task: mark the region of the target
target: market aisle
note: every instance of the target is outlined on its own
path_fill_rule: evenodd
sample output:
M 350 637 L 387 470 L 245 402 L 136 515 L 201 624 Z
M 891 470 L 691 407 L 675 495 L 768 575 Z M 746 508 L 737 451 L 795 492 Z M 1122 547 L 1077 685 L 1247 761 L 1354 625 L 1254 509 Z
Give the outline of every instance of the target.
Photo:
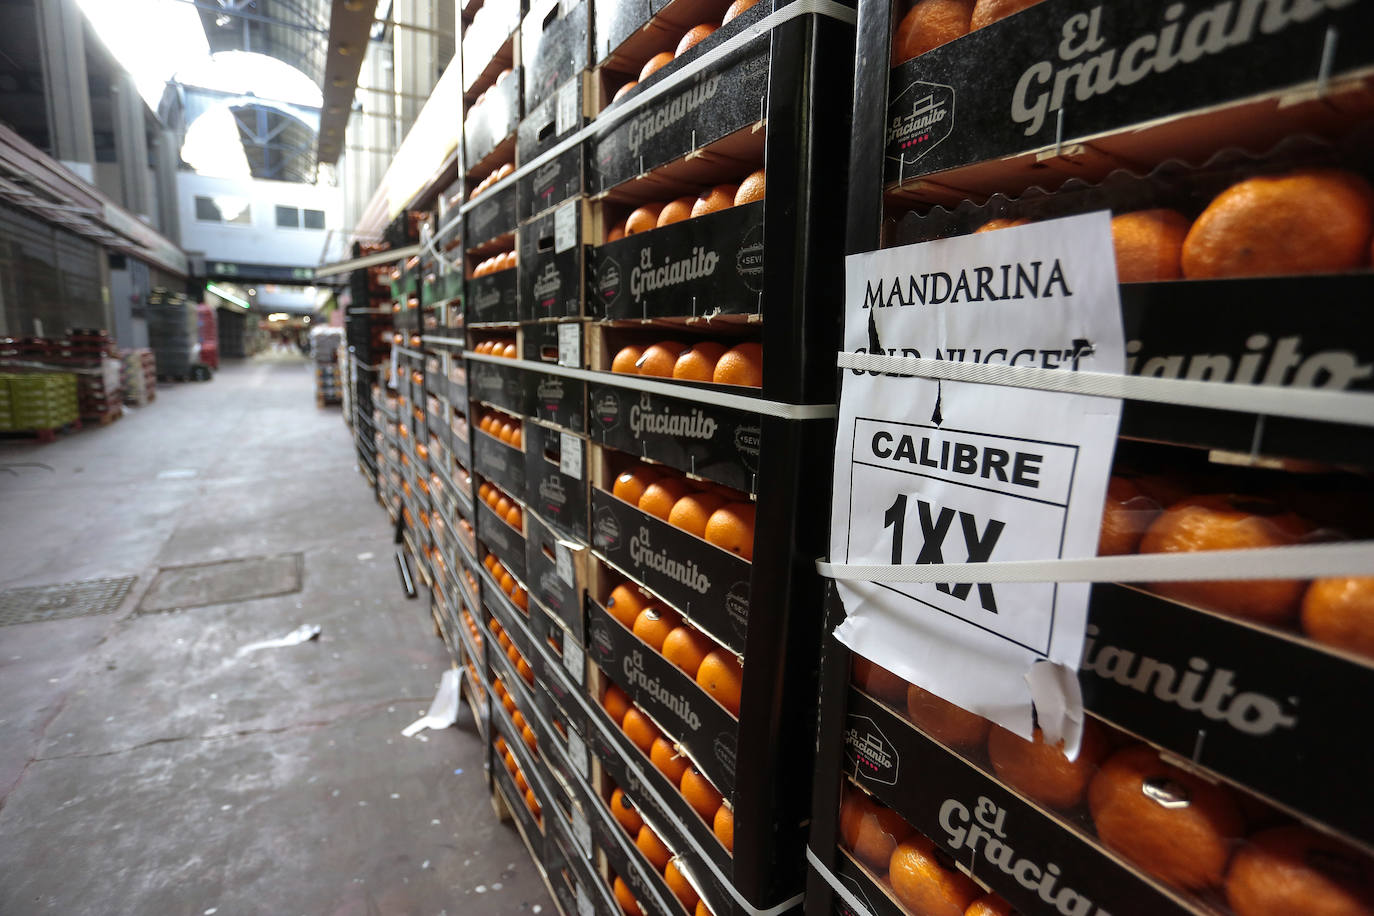
M 0 913 L 317 914 L 509 914 L 552 909 L 514 828 L 496 823 L 482 778 L 481 744 L 469 724 L 418 740 L 401 738 L 400 730 L 425 710 L 449 658 L 420 601 L 406 601 L 395 574 L 388 520 L 353 467 L 353 446 L 336 408 L 316 409 L 311 368 L 303 358 L 278 354 L 224 369 L 212 383 L 160 387 L 156 402 L 106 427 L 63 437 L 56 444 L 0 443 L 0 590 L 110 576 L 139 576 L 119 611 L 112 614 L 0 627 Z M 134 614 L 160 568 L 300 552 L 303 586 L 295 593 L 160 613 Z M 234 658 L 237 647 L 284 635 L 305 622 L 322 626 L 319 641 Z

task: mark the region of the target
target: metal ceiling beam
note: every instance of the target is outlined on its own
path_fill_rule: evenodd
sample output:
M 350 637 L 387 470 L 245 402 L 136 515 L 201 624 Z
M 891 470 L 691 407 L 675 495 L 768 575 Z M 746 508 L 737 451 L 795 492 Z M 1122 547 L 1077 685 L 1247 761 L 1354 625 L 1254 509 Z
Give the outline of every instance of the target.
M 332 0 L 328 49 L 325 61 L 325 74 L 322 87 L 324 100 L 318 137 L 317 162 L 335 164 L 342 152 L 344 135 L 363 59 L 368 47 L 376 4 L 365 0 Z
M 324 35 L 329 33 L 328 29 L 299 22 L 294 22 L 258 13 L 251 13 L 236 9 L 228 8 L 206 0 L 177 0 L 207 12 L 272 25 L 277 25 L 298 30 Z

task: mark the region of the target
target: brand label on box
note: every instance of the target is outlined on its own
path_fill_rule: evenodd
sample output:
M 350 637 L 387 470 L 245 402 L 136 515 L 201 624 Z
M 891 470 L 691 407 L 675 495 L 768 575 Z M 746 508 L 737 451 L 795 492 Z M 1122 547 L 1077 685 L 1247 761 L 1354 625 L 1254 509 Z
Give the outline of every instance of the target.
M 577 201 L 569 201 L 558 208 L 554 215 L 554 249 L 557 254 L 570 249 L 577 243 L 578 211 Z
M 580 80 L 575 79 L 559 89 L 556 103 L 555 134 L 561 136 L 578 126 L 580 110 L 579 101 Z
M 558 364 L 565 367 L 580 368 L 581 362 L 581 354 L 580 325 L 573 323 L 559 324 L 558 335 Z
M 1121 401 L 1052 392 L 907 377 L 879 376 L 856 370 L 846 373 L 841 397 L 832 510 L 831 557 L 841 563 L 889 565 L 1035 560 L 1095 556 L 1105 490 L 1118 430 Z M 1114 373 L 1124 370 L 1124 345 L 1108 214 L 1098 213 L 848 257 L 845 346 L 851 352 Z M 1037 661 L 1049 661 L 1076 670 L 1081 654 L 1089 588 L 1084 583 L 837 583 L 848 617 L 835 633 L 850 648 L 930 691 L 1030 738 L 1032 701 L 1025 677 Z M 1076 748 L 1076 727 L 1061 736 Z

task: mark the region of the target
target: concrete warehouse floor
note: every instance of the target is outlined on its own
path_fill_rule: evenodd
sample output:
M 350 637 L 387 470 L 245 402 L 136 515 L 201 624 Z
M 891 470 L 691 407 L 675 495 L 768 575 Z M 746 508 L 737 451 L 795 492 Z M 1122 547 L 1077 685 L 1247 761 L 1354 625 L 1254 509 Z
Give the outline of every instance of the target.
M 555 911 L 513 825 L 497 823 L 482 775 L 483 749 L 465 709 L 456 728 L 406 740 L 400 730 L 425 712 L 449 659 L 422 599 L 406 600 L 395 569 L 388 520 L 354 466 L 354 450 L 337 408 L 316 409 L 312 366 L 297 356 L 267 356 L 226 368 L 210 383 L 161 386 L 156 401 L 108 426 L 61 436 L 55 444 L 0 441 L 0 590 L 110 576 L 139 576 L 121 608 L 113 614 L 0 627 L 0 914 L 330 914 L 551 914 Z M 296 552 L 303 554 L 303 588 L 293 594 L 151 614 L 133 614 L 161 567 Z M 238 646 L 283 636 L 305 622 L 323 627 L 318 641 L 234 658 Z

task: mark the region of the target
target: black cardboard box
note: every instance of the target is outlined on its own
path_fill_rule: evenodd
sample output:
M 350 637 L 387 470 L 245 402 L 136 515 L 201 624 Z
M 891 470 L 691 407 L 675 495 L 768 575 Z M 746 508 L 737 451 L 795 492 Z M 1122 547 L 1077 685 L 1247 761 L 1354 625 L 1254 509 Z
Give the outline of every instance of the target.
M 515 414 L 532 418 L 576 432 L 585 432 L 586 386 L 581 381 L 528 368 L 528 360 L 519 364 L 472 359 L 469 368 L 470 389 L 474 398 Z
M 590 219 L 590 210 L 585 198 L 574 198 L 522 224 L 518 229 L 520 318 L 523 322 L 582 317 L 584 311 L 583 299 L 587 284 L 587 229 Z
M 526 481 L 526 455 L 521 451 L 480 430 L 475 433 L 473 447 L 473 464 L 476 471 L 502 489 L 505 493 L 527 504 Z
M 500 70 L 512 65 L 515 59 L 515 39 L 527 4 L 523 0 L 485 0 L 473 16 L 461 15 L 462 29 L 459 59 L 463 67 L 463 91 L 465 95 L 493 80 Z
M 476 509 L 476 525 L 478 540 L 511 571 L 514 577 L 522 581 L 525 579 L 525 545 L 523 533 L 513 528 L 503 519 L 499 518 L 493 510 L 484 503 L 479 503 Z
M 583 543 L 588 541 L 588 481 L 590 467 L 587 440 L 576 434 L 535 423 L 526 423 L 524 435 L 526 468 L 524 475 L 527 507 L 562 534 Z
M 464 221 L 464 244 L 469 251 L 502 236 L 514 233 L 517 225 L 517 190 L 515 181 L 507 178 L 490 187 L 465 206 Z M 466 299 L 468 323 L 477 320 L 473 312 L 469 295 Z
M 481 102 L 469 108 L 463 126 L 464 162 L 467 170 L 475 180 L 469 182 L 473 186 L 493 170 L 487 165 L 498 166 L 504 161 L 514 161 L 514 138 L 523 113 L 522 94 L 522 78 L 525 72 L 524 68 L 518 67 L 487 90 Z M 484 162 L 494 151 L 503 151 L 489 163 Z
M 512 323 L 519 320 L 518 295 L 520 269 L 504 269 L 479 277 L 467 278 L 466 293 L 469 324 L 494 323 Z
M 569 3 L 562 0 L 534 0 L 521 25 L 522 63 L 527 73 L 524 98 L 526 111 L 532 111 L 556 94 L 557 89 L 588 68 L 590 53 L 591 0 Z
M 577 143 L 545 162 L 538 164 L 518 177 L 518 207 L 520 220 L 527 220 L 570 199 L 583 195 L 585 191 L 586 152 L 584 144 Z M 521 123 L 522 138 L 528 124 L 533 132 L 545 116 L 536 113 Z M 540 109 L 550 108 L 558 100 L 553 98 Z M 582 81 L 576 79 L 575 84 L 580 85 Z M 549 130 L 554 130 L 550 123 Z
M 579 641 L 583 641 L 585 630 L 582 596 L 585 580 L 584 566 L 587 546 L 557 532 L 534 512 L 528 512 L 526 516 L 527 548 L 526 570 L 527 578 L 526 586 L 534 599 L 567 626 Z

